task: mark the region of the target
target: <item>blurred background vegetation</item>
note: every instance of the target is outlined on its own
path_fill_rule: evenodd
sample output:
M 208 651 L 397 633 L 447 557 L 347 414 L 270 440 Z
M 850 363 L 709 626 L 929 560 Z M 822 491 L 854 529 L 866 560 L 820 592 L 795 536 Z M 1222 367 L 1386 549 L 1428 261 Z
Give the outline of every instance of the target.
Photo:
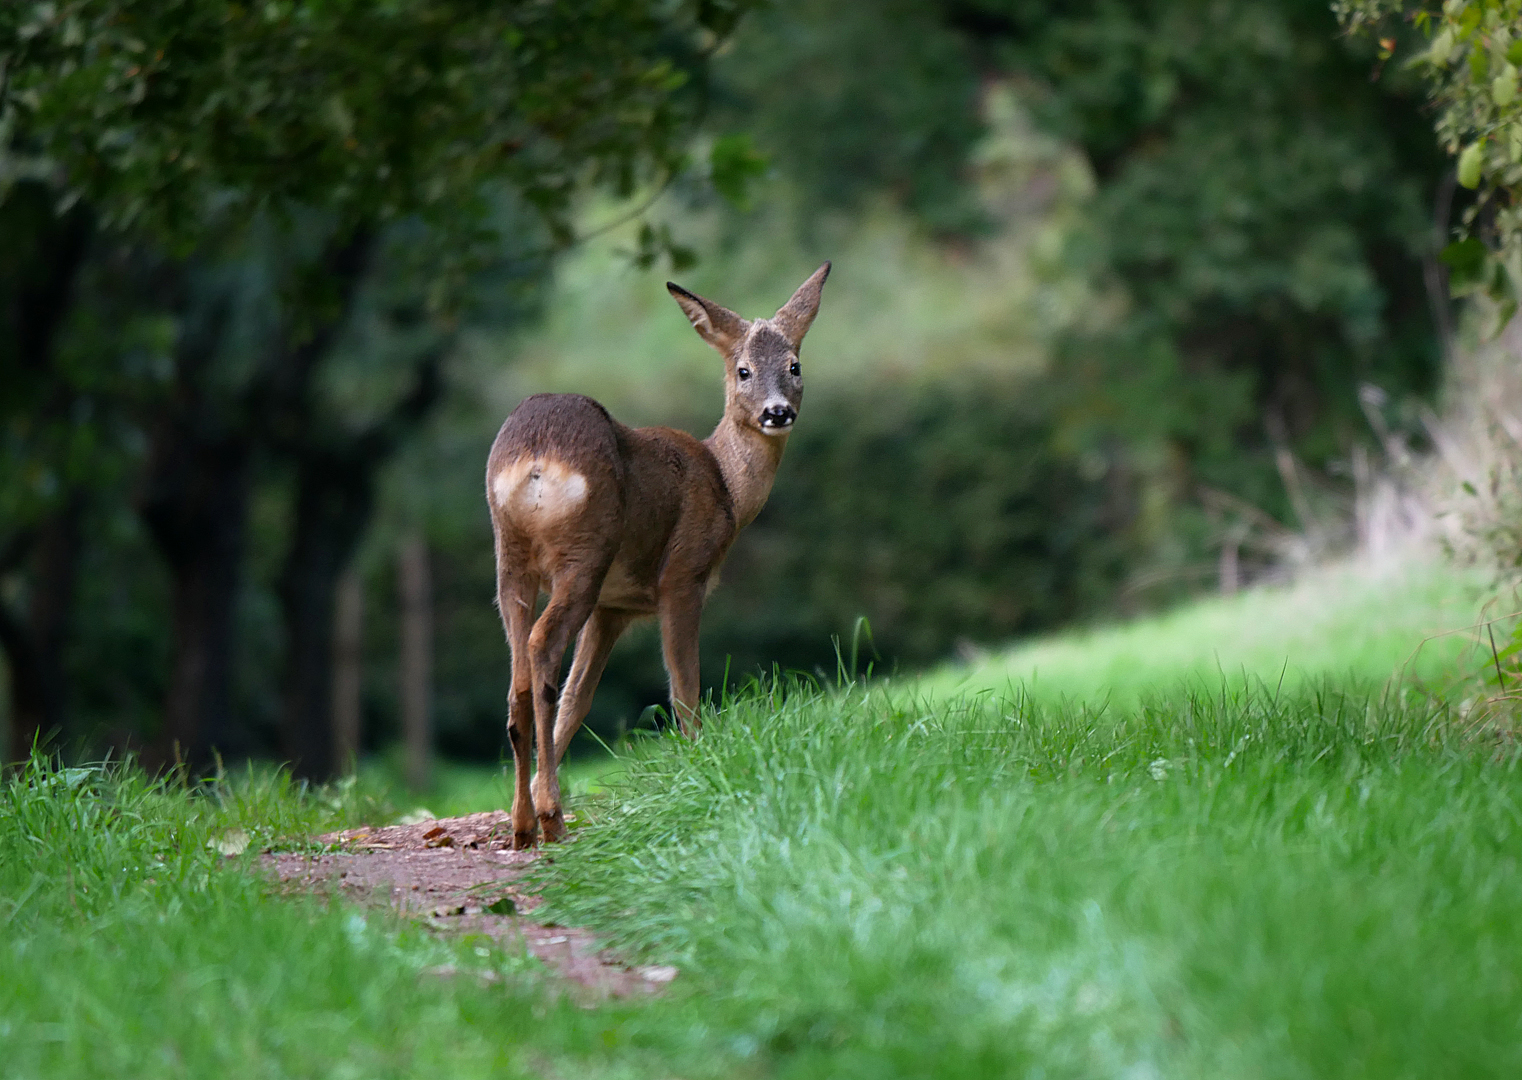
M 273 756 L 318 779 L 402 736 L 404 672 L 427 682 L 434 745 L 449 758 L 494 760 L 502 753 L 508 654 L 493 605 L 492 549 L 480 473 L 495 428 L 524 394 L 549 390 L 591 393 L 623 421 L 708 431 L 721 409 L 720 369 L 661 287 L 668 276 L 745 314 L 769 313 L 825 257 L 836 269 L 804 356 L 808 398 L 769 506 L 736 545 L 703 622 L 706 686 L 782 668 L 834 674 L 838 654 L 879 670 L 920 668 L 1040 630 L 1153 608 L 1203 590 L 1233 591 L 1366 541 L 1375 472 L 1426 446 L 1457 335 L 1453 293 L 1482 273 L 1455 240 L 1504 248 L 1483 209 L 1495 191 L 1459 175 L 1433 128 L 1426 71 L 1405 63 L 1437 28 L 1396 4 L 1340 5 L 1380 31 L 1351 34 L 1325 0 L 892 0 L 869 6 L 819 0 L 587 0 L 551 5 L 426 0 L 228 5 L 208 0 L 72 0 L 8 5 L 0 16 L 0 608 L 12 753 L 38 736 L 79 753 L 134 749 L 151 762 Z M 588 724 L 605 739 L 643 722 L 666 694 L 656 638 L 647 626 L 616 650 Z

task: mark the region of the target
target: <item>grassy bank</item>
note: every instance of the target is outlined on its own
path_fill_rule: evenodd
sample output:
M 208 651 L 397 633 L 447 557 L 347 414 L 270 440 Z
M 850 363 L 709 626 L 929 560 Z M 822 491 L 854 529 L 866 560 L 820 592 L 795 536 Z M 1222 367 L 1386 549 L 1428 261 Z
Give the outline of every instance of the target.
M 1117 706 L 1132 707 L 1152 689 L 1186 686 L 1207 690 L 1222 683 L 1264 681 L 1287 688 L 1346 679 L 1376 683 L 1392 678 L 1425 684 L 1443 693 L 1453 673 L 1471 670 L 1476 660 L 1474 630 L 1488 582 L 1485 575 L 1439 562 L 1411 560 L 1380 565 L 1338 564 L 1313 571 L 1291 583 L 1201 600 L 1152 618 L 1045 637 L 981 655 L 970 663 L 947 666 L 920 679 L 922 690 L 937 697 L 984 691 L 1033 696 L 1044 701 L 1108 699 Z
M 641 1021 L 685 1009 L 688 1030 L 708 1033 L 678 1069 L 730 1076 L 747 1061 L 763 1076 L 1008 1076 L 1039 1068 L 1048 1076 L 1346 1076 L 1511 1075 L 1522 1065 L 1517 1023 L 1522 935 L 1509 914 L 1522 899 L 1517 760 L 1511 749 L 1459 735 L 1443 705 L 1415 695 L 1328 686 L 1153 698 L 1124 715 L 986 701 L 965 707 L 888 693 L 748 698 L 732 703 L 695 746 L 672 741 L 631 761 L 626 783 L 547 877 L 558 918 L 591 923 L 686 967 L 680 999 Z
M 34 772 L 9 782 L 0 805 L 0 1076 L 460 1076 L 1095 1077 L 1511 1076 L 1521 1068 L 1522 775 L 1512 739 L 1467 729 L 1450 703 L 1451 672 L 1432 659 L 1421 683 L 1387 681 L 1397 637 L 1452 609 L 1460 626 L 1474 617 L 1450 582 L 1430 589 L 1321 589 L 1322 607 L 1297 608 L 1293 592 L 1233 598 L 1136 627 L 1038 647 L 1072 653 L 1073 693 L 1009 695 L 980 683 L 833 689 L 780 685 L 727 700 L 696 743 L 653 737 L 628 750 L 614 779 L 573 789 L 579 838 L 540 867 L 551 919 L 596 927 L 634 955 L 680 964 L 683 974 L 659 1001 L 581 1009 L 557 995 L 533 962 L 480 941 L 450 941 L 373 911 L 276 891 L 255 870 L 260 846 L 396 810 L 378 779 L 317 793 L 259 775 L 191 791 L 112 771 Z M 1279 641 L 1227 681 L 1189 667 L 1194 634 L 1220 642 Z M 447 811 L 497 797 L 454 776 Z M 498 974 L 497 982 L 427 975 L 440 964 Z

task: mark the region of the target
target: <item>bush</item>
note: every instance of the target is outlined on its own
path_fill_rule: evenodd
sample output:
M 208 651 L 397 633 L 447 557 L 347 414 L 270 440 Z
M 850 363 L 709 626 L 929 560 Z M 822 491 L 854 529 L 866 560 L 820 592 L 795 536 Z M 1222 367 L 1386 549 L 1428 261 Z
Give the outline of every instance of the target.
M 834 668 L 832 634 L 849 640 L 857 617 L 867 617 L 877 650 L 886 661 L 914 666 L 941 659 L 963 643 L 990 643 L 1072 621 L 1110 599 L 1121 577 L 1129 503 L 1121 477 L 1090 468 L 1088 477 L 1052 444 L 1054 423 L 1041 382 L 980 376 L 931 383 L 887 380 L 810 399 L 766 510 L 738 540 L 705 618 L 705 661 L 710 679 L 720 677 L 726 653 L 741 673 L 775 663 L 806 670 Z

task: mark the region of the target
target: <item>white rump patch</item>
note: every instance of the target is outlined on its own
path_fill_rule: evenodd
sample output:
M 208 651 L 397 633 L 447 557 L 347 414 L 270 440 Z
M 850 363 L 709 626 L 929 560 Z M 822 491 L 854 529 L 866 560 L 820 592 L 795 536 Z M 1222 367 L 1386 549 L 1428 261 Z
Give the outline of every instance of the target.
M 586 501 L 588 488 L 586 478 L 557 460 L 546 458 L 519 459 L 507 466 L 493 479 L 493 491 L 498 505 L 516 520 L 525 525 L 556 520 L 580 508 Z

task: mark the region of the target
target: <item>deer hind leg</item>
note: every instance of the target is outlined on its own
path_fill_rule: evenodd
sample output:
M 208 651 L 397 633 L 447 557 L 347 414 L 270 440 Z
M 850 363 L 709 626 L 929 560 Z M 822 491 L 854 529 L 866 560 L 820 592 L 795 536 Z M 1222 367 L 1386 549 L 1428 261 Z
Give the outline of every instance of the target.
M 570 742 L 584 721 L 613 645 L 632 620 L 632 616 L 625 613 L 597 607 L 583 626 L 576 643 L 573 662 L 562 693 L 554 731 L 555 762 L 557 766 L 563 758 Z
M 530 795 L 530 759 L 534 718 L 533 686 L 529 639 L 539 587 L 539 578 L 532 574 L 513 574 L 499 570 L 498 603 L 509 643 L 511 656 L 511 688 L 509 702 L 508 736 L 513 755 L 515 776 L 511 818 L 513 826 L 513 850 L 532 848 L 536 840 L 538 828 Z
M 563 580 L 554 588 L 549 602 L 529 635 L 529 652 L 532 669 L 533 705 L 537 746 L 537 770 L 532 782 L 533 804 L 545 842 L 554 842 L 564 838 L 565 830 L 557 772 L 555 723 L 559 702 L 559 679 L 562 661 L 571 636 L 580 631 L 593 611 L 604 573 L 584 575 L 566 573 L 555 575 Z
M 700 584 L 694 587 L 661 592 L 659 608 L 664 659 L 669 678 L 673 711 L 683 733 L 690 738 L 696 736 L 700 726 L 698 710 L 700 696 L 699 629 L 704 592 Z

